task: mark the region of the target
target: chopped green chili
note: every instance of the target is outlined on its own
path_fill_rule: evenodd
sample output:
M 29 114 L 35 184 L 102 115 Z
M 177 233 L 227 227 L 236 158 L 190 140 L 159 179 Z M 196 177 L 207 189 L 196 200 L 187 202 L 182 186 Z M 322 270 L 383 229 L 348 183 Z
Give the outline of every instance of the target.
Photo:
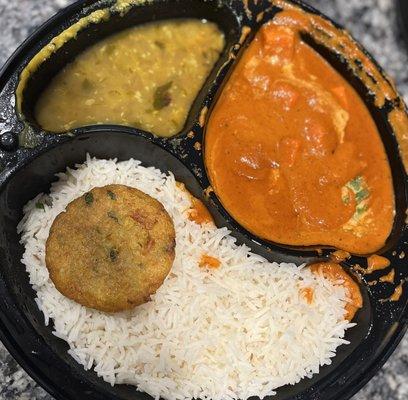
M 87 205 L 91 205 L 93 203 L 94 199 L 93 194 L 90 192 L 89 192 L 85 194 L 85 201 Z
M 108 189 L 107 194 L 110 198 L 112 200 L 116 200 L 117 198 L 116 194 L 113 192 L 109 190 Z
M 43 203 L 41 202 L 37 202 L 35 205 L 35 206 L 37 209 L 41 209 L 44 210 L 45 208 Z
M 354 195 L 356 203 L 356 207 L 352 219 L 356 222 L 358 222 L 368 210 L 368 205 L 366 200 L 370 195 L 370 193 L 364 178 L 360 174 L 353 179 L 348 182 L 343 188 L 342 193 L 342 199 L 344 204 L 349 204 L 351 199 L 350 198 L 350 194 L 346 190 L 352 191 Z
M 359 217 L 360 216 L 368 210 L 368 206 L 364 204 L 365 205 L 360 205 L 356 207 L 355 216 L 355 217 Z
M 116 261 L 119 253 L 117 249 L 113 248 L 112 248 L 109 253 L 109 257 L 111 261 L 112 262 Z
M 356 202 L 359 203 L 363 200 L 369 197 L 369 191 L 367 189 L 363 188 L 355 194 Z
M 157 88 L 154 94 L 153 104 L 153 108 L 156 110 L 160 110 L 166 107 L 170 104 L 172 100 L 171 95 L 169 91 L 173 84 L 172 80 L 163 85 L 158 87 Z

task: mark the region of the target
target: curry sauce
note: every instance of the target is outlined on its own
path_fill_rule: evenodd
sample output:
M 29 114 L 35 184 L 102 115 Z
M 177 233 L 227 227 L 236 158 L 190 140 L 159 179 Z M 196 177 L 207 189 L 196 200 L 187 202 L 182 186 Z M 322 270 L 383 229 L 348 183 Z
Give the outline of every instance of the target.
M 226 209 L 244 228 L 264 239 L 288 245 L 328 245 L 359 254 L 371 253 L 382 247 L 392 228 L 394 216 L 394 195 L 390 167 L 378 130 L 368 110 L 356 92 L 334 68 L 302 40 L 296 26 L 285 26 L 285 19 L 281 18 L 264 25 L 244 53 L 221 94 L 208 122 L 206 133 L 205 152 L 206 167 L 214 190 Z
M 219 57 L 225 45 L 224 36 L 216 24 L 203 20 L 187 19 L 154 22 L 130 28 L 109 37 L 88 48 L 54 77 L 39 98 L 35 108 L 35 119 L 43 129 L 52 132 L 63 132 L 86 125 L 99 124 L 117 124 L 135 127 L 165 137 L 174 135 L 182 130 L 193 102 Z

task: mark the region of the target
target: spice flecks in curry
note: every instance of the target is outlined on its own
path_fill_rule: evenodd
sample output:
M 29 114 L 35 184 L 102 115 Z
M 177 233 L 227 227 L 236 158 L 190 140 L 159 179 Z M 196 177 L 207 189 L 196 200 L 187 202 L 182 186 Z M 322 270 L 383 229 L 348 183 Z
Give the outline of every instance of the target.
M 53 132 L 61 132 L 86 125 L 104 123 L 132 126 L 162 136 L 171 136 L 182 130 L 191 106 L 205 80 L 219 57 L 224 45 L 224 36 L 214 23 L 192 19 L 154 22 L 125 30 L 95 44 L 81 54 L 55 77 L 40 97 L 36 106 L 35 115 L 38 123 L 46 130 Z
M 97 24 L 110 18 L 110 9 L 103 9 L 101 10 L 96 10 L 89 15 L 80 19 L 80 20 L 62 32 L 62 33 L 55 37 L 34 56 L 20 74 L 19 81 L 16 91 L 16 104 L 17 112 L 22 116 L 22 106 L 24 91 L 28 81 L 33 73 L 36 72 L 42 63 L 49 58 L 59 49 L 69 41 L 77 37 L 78 33 L 91 24 Z
M 351 257 L 350 253 L 347 252 L 343 250 L 336 250 L 330 256 L 332 261 L 337 263 L 342 262 Z

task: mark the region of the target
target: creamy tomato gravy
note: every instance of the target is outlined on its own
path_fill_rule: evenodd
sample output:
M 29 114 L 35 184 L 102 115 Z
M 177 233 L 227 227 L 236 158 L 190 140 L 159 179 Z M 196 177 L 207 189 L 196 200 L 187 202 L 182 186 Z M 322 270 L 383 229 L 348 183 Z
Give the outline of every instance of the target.
M 394 196 L 390 169 L 385 151 L 375 124 L 363 102 L 351 86 L 317 53 L 302 40 L 295 26 L 286 27 L 283 19 L 263 25 L 243 55 L 222 93 L 210 117 L 206 132 L 205 152 L 206 166 L 214 190 L 227 210 L 247 229 L 258 236 L 268 240 L 291 245 L 330 245 L 358 254 L 372 253 L 382 247 L 391 230 L 394 216 Z

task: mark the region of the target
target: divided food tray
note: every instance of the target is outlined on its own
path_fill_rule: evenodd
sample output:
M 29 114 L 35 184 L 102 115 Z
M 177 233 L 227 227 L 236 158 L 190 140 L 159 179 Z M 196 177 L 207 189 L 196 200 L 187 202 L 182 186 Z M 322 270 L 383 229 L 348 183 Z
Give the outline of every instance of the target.
M 114 11 L 115 1 L 80 1 L 66 8 L 37 30 L 15 53 L 0 73 L 0 337 L 19 363 L 57 399 L 141 399 L 150 397 L 127 385 L 110 386 L 90 371 L 85 371 L 67 353 L 67 344 L 52 335 L 52 324 L 46 327 L 34 299 L 35 295 L 21 260 L 23 251 L 16 229 L 22 217 L 24 204 L 41 192 L 47 191 L 55 179 L 55 174 L 84 161 L 87 153 L 99 158 L 137 159 L 147 166 L 154 166 L 165 172 L 170 171 L 197 197 L 203 200 L 211 212 L 218 226 L 227 226 L 238 240 L 271 261 L 301 264 L 328 259 L 334 248 L 286 246 L 262 240 L 244 229 L 231 217 L 211 189 L 203 158 L 206 121 L 232 70 L 262 24 L 273 19 L 280 9 L 273 1 L 242 2 L 237 0 L 204 1 L 194 0 L 156 0 L 149 2 L 139 2 L 124 11 Z M 50 79 L 80 52 L 90 45 L 113 33 L 132 26 L 156 20 L 187 17 L 205 19 L 216 22 L 225 35 L 226 47 L 192 106 L 183 131 L 171 138 L 161 138 L 134 128 L 112 125 L 97 125 L 80 128 L 59 135 L 45 132 L 36 124 L 33 114 L 35 101 Z M 355 272 L 355 265 L 366 267 L 366 257 L 353 256 L 342 264 L 359 282 L 365 303 L 355 318 L 356 326 L 347 332 L 346 339 L 352 343 L 339 348 L 332 364 L 322 368 L 320 373 L 295 385 L 280 388 L 274 399 L 347 399 L 369 380 L 386 360 L 406 331 L 408 298 L 405 287 L 398 301 L 385 301 L 408 276 L 405 259 L 408 237 L 406 223 L 407 197 L 407 178 L 394 131 L 388 120 L 388 114 L 393 107 L 403 107 L 402 99 L 395 99 L 378 108 L 369 90 L 350 68 L 345 58 L 306 35 L 305 40 L 348 80 L 364 100 L 379 129 L 392 169 L 396 202 L 396 215 L 393 230 L 385 246 L 379 253 L 390 260 L 396 276 L 393 284 L 385 283 L 369 286 L 366 282 L 375 280 L 380 273 L 362 277 Z M 15 96 L 20 74 L 32 57 L 55 37 L 80 19 L 96 10 L 111 7 L 111 18 L 95 24 L 91 23 L 46 59 L 27 81 L 22 104 L 22 113 L 17 112 Z M 319 13 L 300 2 L 286 2 L 298 6 L 309 13 Z

